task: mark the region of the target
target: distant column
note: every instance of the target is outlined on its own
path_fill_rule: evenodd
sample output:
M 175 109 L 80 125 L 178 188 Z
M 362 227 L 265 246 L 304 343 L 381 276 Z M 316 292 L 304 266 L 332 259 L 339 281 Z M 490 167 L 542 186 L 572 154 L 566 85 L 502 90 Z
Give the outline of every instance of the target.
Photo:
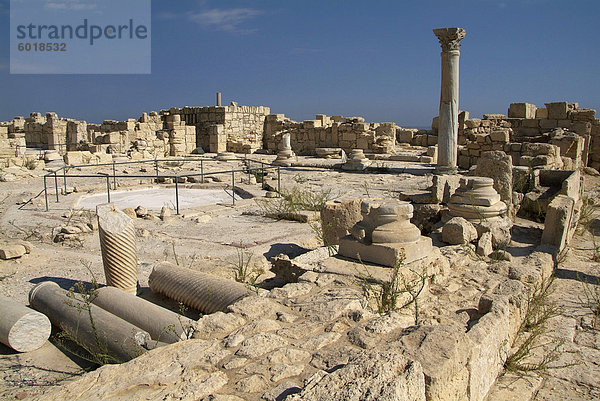
M 465 37 L 466 31 L 462 28 L 440 28 L 432 30 L 438 38 L 442 48 L 441 57 L 441 91 L 439 113 L 438 144 L 438 152 L 437 171 L 441 173 L 454 173 L 457 169 L 458 118 L 459 102 L 459 73 L 460 41 Z
M 217 92 L 216 95 L 216 106 L 220 106 L 222 105 L 221 100 L 221 92 Z

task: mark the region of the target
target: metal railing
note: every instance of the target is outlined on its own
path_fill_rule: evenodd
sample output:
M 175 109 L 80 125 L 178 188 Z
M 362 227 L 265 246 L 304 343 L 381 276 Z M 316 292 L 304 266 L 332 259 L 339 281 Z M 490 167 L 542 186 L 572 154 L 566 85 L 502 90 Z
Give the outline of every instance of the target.
M 82 178 L 102 178 L 106 179 L 107 203 L 111 203 L 111 180 L 114 192 L 117 188 L 117 178 L 136 179 L 153 179 L 157 184 L 162 179 L 173 179 L 175 186 L 175 196 L 176 214 L 179 215 L 179 182 L 182 177 L 200 177 L 201 183 L 205 183 L 205 177 L 222 174 L 231 174 L 231 190 L 232 204 L 235 205 L 235 187 L 236 173 L 247 174 L 249 182 L 252 175 L 261 174 L 261 187 L 265 189 L 265 175 L 268 170 L 277 170 L 277 193 L 280 197 L 281 183 L 281 175 L 280 166 L 275 166 L 267 163 L 246 158 L 242 160 L 245 164 L 245 168 L 227 170 L 205 171 L 204 162 L 219 162 L 209 158 L 185 157 L 183 158 L 173 158 L 118 162 L 80 165 L 65 165 L 43 176 L 43 182 L 46 211 L 49 211 L 48 179 L 53 179 L 56 198 L 56 203 L 60 203 L 59 179 L 62 179 L 62 188 L 66 196 L 67 190 L 67 179 Z M 200 161 L 200 173 L 189 172 L 178 174 L 160 174 L 159 169 L 159 163 L 196 162 Z M 116 167 L 120 165 L 146 164 L 154 163 L 154 175 L 145 175 L 117 174 Z M 94 168 L 103 166 L 112 168 L 112 174 L 100 172 L 92 174 L 69 174 L 68 170 L 75 168 Z M 250 166 L 256 163 L 256 167 Z

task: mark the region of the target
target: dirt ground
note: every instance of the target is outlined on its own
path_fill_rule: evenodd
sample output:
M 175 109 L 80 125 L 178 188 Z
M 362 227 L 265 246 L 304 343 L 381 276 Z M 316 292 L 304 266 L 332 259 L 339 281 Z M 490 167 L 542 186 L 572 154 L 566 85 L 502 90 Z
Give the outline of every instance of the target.
M 151 297 L 147 282 L 153 263 L 166 260 L 183 266 L 232 278 L 241 253 L 252 258 L 252 263 L 263 272 L 264 286 L 274 285 L 268 259 L 282 252 L 293 257 L 321 245 L 310 224 L 260 217 L 261 206 L 255 199 L 240 199 L 234 206 L 229 201 L 180 211 L 164 221 L 156 217 L 134 219 L 137 235 L 138 274 L 143 296 Z M 49 211 L 45 211 L 44 195 L 37 196 L 43 188 L 42 171 L 13 171 L 18 180 L 0 183 L 0 240 L 26 239 L 33 244 L 33 251 L 19 259 L 0 262 L 0 294 L 28 305 L 28 293 L 36 284 L 47 280 L 57 282 L 63 289 L 70 289 L 77 281 L 105 283 L 97 230 L 79 235 L 73 239 L 57 243 L 53 240 L 61 227 L 78 223 L 95 225 L 93 213 L 76 207 L 82 195 L 105 192 L 106 186 L 103 180 L 69 179 L 66 195 L 59 195 L 60 203 L 53 196 L 49 200 Z M 488 396 L 488 400 L 542 400 L 575 399 L 588 400 L 600 398 L 600 332 L 594 322 L 592 309 L 587 306 L 586 291 L 597 291 L 600 284 L 600 262 L 593 260 L 599 244 L 593 240 L 600 232 L 597 216 L 591 216 L 589 228 L 575 237 L 565 257 L 561 259 L 556 271 L 551 299 L 560 310 L 544 335 L 550 345 L 562 340 L 561 357 L 555 364 L 568 365 L 562 368 L 552 368 L 524 377 L 519 373 L 507 373 L 500 378 Z M 305 167 L 281 170 L 281 184 L 283 188 L 300 188 L 314 192 L 330 191 L 332 197 L 340 200 L 367 197 L 393 197 L 398 190 L 424 189 L 431 184 L 431 167 L 400 162 L 386 162 L 387 173 L 343 173 L 338 170 Z M 76 378 L 91 366 L 84 361 L 62 353 L 52 341 L 40 349 L 26 354 L 19 354 L 0 344 L 0 399 L 25 399 L 44 392 L 48 388 Z M 172 185 L 152 184 L 150 179 L 119 180 L 120 189 L 137 188 L 140 184 L 172 190 Z M 600 194 L 600 178 L 586 175 L 586 195 L 597 199 Z M 260 185 L 238 184 L 248 192 L 260 196 L 265 194 Z M 209 188 L 227 189 L 228 175 L 205 186 Z M 276 174 L 270 173 L 264 181 L 273 187 L 277 186 Z M 215 170 L 241 166 L 241 161 L 215 166 Z M 142 173 L 134 167 L 125 167 L 126 172 L 133 175 Z M 178 174 L 188 167 L 164 168 Z M 163 299 L 162 304 L 175 307 Z

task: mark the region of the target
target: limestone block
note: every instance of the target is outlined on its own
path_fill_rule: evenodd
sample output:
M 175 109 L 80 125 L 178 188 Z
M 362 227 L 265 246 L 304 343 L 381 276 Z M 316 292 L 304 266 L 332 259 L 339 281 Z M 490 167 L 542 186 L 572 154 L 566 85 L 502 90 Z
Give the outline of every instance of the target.
M 481 119 L 477 118 L 471 118 L 473 119 L 469 119 L 465 120 L 465 124 L 467 128 L 476 128 L 481 126 Z
M 481 256 L 486 256 L 490 255 L 493 251 L 492 235 L 490 232 L 486 232 L 481 235 L 481 236 L 478 241 L 477 247 L 476 249 L 476 253 Z
M 570 231 L 575 229 L 576 223 L 574 219 L 575 200 L 565 195 L 558 195 L 549 203 L 544 224 L 544 230 L 542 236 L 541 243 L 555 246 L 559 252 L 564 249 L 568 242 Z
M 547 119 L 548 117 L 548 110 L 545 108 L 537 108 L 535 116 L 535 118 L 540 119 Z
M 420 364 L 407 358 L 396 351 L 388 351 L 370 350 L 351 356 L 346 364 L 330 373 L 320 370 L 307 379 L 306 384 L 301 392 L 287 397 L 288 400 L 340 401 L 355 400 L 421 401 L 425 401 L 425 378 Z
M 527 119 L 536 118 L 536 107 L 534 104 L 526 103 L 513 103 L 509 105 L 508 114 L 508 118 L 525 118 Z
M 477 232 L 473 224 L 461 217 L 453 217 L 445 224 L 442 230 L 442 241 L 454 245 L 467 244 L 477 239 Z
M 548 113 L 548 118 L 550 119 L 563 120 L 568 118 L 568 102 L 554 102 L 552 103 L 546 103 L 545 105 L 547 109 Z
M 341 202 L 326 202 L 320 213 L 322 221 L 323 232 L 327 245 L 338 245 L 341 238 L 349 234 L 352 227 L 362 219 L 361 210 L 361 204 L 362 200 L 359 199 Z
M 69 165 L 79 165 L 83 164 L 83 160 L 82 153 L 78 151 L 67 151 L 64 157 L 64 162 Z
M 19 258 L 26 254 L 26 249 L 24 245 L 20 244 L 2 244 L 0 247 L 0 259 L 7 260 L 12 259 Z
M 596 110 L 592 109 L 578 109 L 574 110 L 569 111 L 569 118 L 574 120 L 591 121 L 589 122 L 594 121 L 596 112 Z
M 508 143 L 510 140 L 510 135 L 508 129 L 502 129 L 504 130 L 500 130 L 492 131 L 490 135 L 492 141 L 497 142 Z
M 557 120 L 547 119 L 540 119 L 539 122 L 539 127 L 543 130 L 548 130 L 556 128 L 558 124 Z
M 473 173 L 474 175 L 482 177 L 488 177 L 493 179 L 493 187 L 499 194 L 502 201 L 508 205 L 512 204 L 512 180 L 512 169 L 513 169 L 511 157 L 501 151 L 490 151 L 488 152 L 483 152 Z

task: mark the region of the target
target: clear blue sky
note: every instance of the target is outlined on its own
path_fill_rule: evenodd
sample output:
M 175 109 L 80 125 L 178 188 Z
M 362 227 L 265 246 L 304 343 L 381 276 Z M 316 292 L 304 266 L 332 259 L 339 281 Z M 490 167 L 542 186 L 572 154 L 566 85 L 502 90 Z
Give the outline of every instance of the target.
M 224 104 L 234 101 L 244 105 L 264 105 L 295 120 L 311 119 L 316 114 L 362 116 L 373 122 L 394 121 L 405 127 L 427 126 L 437 113 L 440 87 L 440 46 L 431 29 L 438 27 L 464 27 L 468 33 L 462 42 L 460 66 L 460 108 L 476 116 L 486 113 L 504 113 L 511 102 L 532 102 L 539 106 L 548 101 L 578 101 L 581 107 L 600 109 L 600 49 L 599 42 L 600 0 L 549 0 L 361 1 L 345 0 L 228 1 L 152 0 L 152 75 L 9 75 L 9 0 L 0 0 L 0 120 L 8 120 L 17 115 L 28 116 L 31 111 L 55 111 L 61 116 L 96 122 L 108 119 L 138 118 L 142 112 L 177 106 L 214 105 L 215 92 L 222 91 Z

